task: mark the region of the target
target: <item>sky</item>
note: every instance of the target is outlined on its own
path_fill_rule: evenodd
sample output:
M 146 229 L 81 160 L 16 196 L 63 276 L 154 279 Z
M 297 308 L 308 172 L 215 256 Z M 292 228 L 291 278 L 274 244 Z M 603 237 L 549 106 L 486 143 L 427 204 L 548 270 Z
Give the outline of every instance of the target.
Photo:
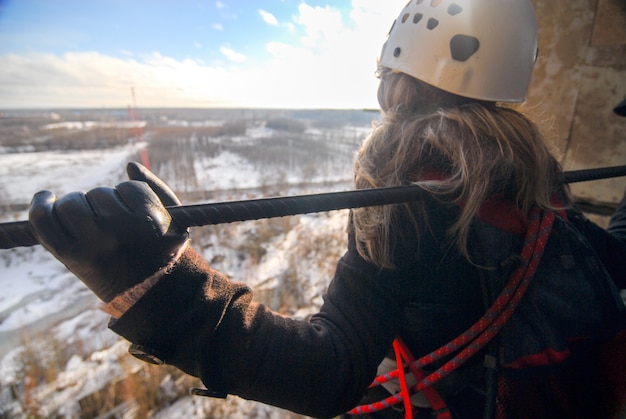
M 376 60 L 391 25 L 407 0 L 88 0 L 0 0 L 0 109 L 43 108 L 124 108 L 130 105 L 140 107 L 222 107 L 290 108 L 376 108 Z

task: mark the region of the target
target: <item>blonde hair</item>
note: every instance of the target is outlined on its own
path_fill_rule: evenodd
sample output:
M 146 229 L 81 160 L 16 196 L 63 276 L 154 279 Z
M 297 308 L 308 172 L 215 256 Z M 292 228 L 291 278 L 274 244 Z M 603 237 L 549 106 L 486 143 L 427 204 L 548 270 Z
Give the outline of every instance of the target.
M 456 204 L 461 208 L 459 217 L 451 226 L 448 232 L 462 254 L 468 259 L 467 240 L 472 219 L 486 199 L 500 193 L 511 199 L 525 215 L 535 204 L 545 209 L 554 209 L 550 199 L 557 188 L 560 165 L 550 152 L 536 126 L 528 119 L 514 109 L 459 97 L 442 91 L 401 73 L 382 71 L 378 95 L 383 112 L 383 121 L 362 145 L 355 162 L 355 182 L 357 188 L 372 188 L 405 185 L 413 183 Z M 358 249 L 361 256 L 381 267 L 393 268 L 390 233 L 395 217 L 393 205 L 354 209 L 352 215 Z M 420 227 L 428 224 L 424 211 L 416 210 L 416 205 L 406 205 L 411 221 L 419 236 Z M 439 181 L 428 181 L 433 172 L 444 178 Z

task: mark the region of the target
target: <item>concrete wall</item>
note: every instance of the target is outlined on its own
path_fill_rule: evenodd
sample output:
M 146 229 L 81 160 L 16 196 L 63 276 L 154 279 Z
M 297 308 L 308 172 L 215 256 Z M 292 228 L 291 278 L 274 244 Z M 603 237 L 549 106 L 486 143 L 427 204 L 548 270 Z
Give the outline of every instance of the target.
M 522 110 L 538 123 L 549 142 L 553 145 L 566 170 L 570 170 L 626 164 L 626 117 L 619 117 L 613 113 L 613 107 L 626 98 L 626 0 L 533 0 L 539 24 L 539 56 L 527 102 L 523 106 Z M 622 197 L 626 184 L 626 177 L 616 179 L 581 183 L 572 185 L 572 189 L 576 197 L 599 203 L 615 203 Z

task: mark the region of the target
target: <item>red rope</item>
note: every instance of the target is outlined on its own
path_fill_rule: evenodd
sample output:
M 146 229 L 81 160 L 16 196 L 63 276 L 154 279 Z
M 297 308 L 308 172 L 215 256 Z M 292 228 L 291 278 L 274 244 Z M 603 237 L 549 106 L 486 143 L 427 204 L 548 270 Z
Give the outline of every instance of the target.
M 393 344 L 397 365 L 397 370 L 399 371 L 400 393 L 404 402 L 405 416 L 406 419 L 412 419 L 412 407 L 409 392 L 408 386 L 405 375 L 404 371 L 403 358 L 401 352 L 400 346 L 398 340 L 396 339 Z
M 483 317 L 463 333 L 447 344 L 411 363 L 417 367 L 422 368 L 458 350 L 462 349 L 454 358 L 413 386 L 411 391 L 423 391 L 455 370 L 480 350 L 497 334 L 510 318 L 519 303 L 536 271 L 544 251 L 555 217 L 554 212 L 543 212 L 536 206 L 531 213 L 524 245 L 521 255 L 522 263 L 515 271 L 499 296 Z M 396 394 L 382 401 L 367 405 L 357 406 L 347 414 L 361 414 L 374 412 L 398 403 L 402 401 L 402 395 Z M 377 377 L 370 387 L 381 384 L 398 377 L 399 371 L 395 370 L 382 376 Z
M 452 417 L 445 402 L 433 387 L 426 387 L 423 391 L 433 410 L 439 412 L 436 419 L 452 419 Z M 424 377 L 423 371 L 415 365 L 415 359 L 410 350 L 403 340 L 398 336 L 394 341 L 394 348 L 397 346 L 403 359 L 407 362 L 416 381 L 421 381 Z M 402 393 L 403 397 L 409 398 L 409 389 L 407 388 L 405 393 Z M 409 416 L 407 412 L 406 419 L 411 419 L 413 415 Z M 412 413 L 412 409 L 407 411 Z

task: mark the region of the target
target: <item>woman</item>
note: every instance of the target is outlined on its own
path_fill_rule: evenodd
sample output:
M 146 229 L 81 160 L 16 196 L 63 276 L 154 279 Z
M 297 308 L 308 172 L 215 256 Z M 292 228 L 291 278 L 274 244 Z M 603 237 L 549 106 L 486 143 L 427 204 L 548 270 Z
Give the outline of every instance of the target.
M 536 22 L 529 0 L 422 1 L 410 1 L 393 26 L 381 55 L 379 98 L 384 120 L 361 148 L 355 166 L 356 187 L 367 188 L 418 183 L 426 192 L 412 204 L 358 209 L 350 215 L 348 251 L 339 261 L 321 310 L 307 322 L 284 317 L 253 301 L 251 290 L 212 269 L 190 246 L 187 231 L 173 223 L 164 207 L 180 203 L 169 188 L 137 163 L 128 165 L 129 182 L 57 198 L 45 190 L 34 197 L 29 219 L 37 239 L 103 300 L 113 319 L 109 327 L 132 342 L 130 353 L 152 363 L 169 363 L 201 379 L 207 388 L 194 393 L 212 396 L 237 395 L 314 416 L 333 417 L 352 408 L 360 401 L 392 347 L 418 357 L 439 348 L 469 328 L 490 307 L 518 265 L 531 214 L 555 215 L 541 261 L 524 297 L 499 334 L 451 373 L 404 405 L 419 415 L 444 414 L 460 418 L 490 415 L 495 408 L 507 416 L 565 417 L 573 410 L 581 415 L 608 416 L 612 411 L 598 387 L 587 381 L 586 393 L 562 404 L 562 391 L 577 378 L 594 380 L 595 362 L 590 371 L 580 367 L 580 358 L 590 359 L 596 343 L 613 336 L 624 314 L 615 287 L 626 288 L 626 202 L 622 201 L 607 232 L 593 225 L 571 207 L 566 192 L 559 183 L 559 164 L 549 152 L 535 126 L 515 110 L 495 104 L 524 100 L 536 54 Z M 521 407 L 506 391 L 525 395 Z M 424 369 L 429 373 L 443 364 L 449 356 Z M 379 413 L 395 415 L 394 409 Z

